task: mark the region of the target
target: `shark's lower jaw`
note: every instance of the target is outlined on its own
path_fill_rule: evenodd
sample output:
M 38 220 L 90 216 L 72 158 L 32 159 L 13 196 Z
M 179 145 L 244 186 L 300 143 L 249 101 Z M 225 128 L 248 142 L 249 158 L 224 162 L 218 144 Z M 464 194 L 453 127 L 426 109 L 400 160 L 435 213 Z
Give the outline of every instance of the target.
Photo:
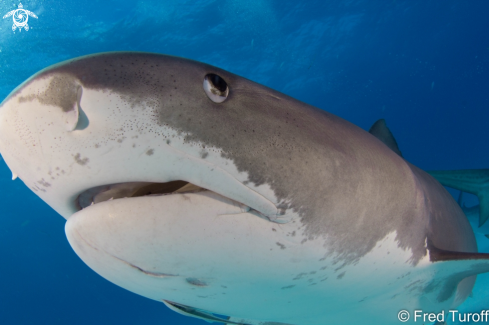
M 164 299 L 197 306 L 202 299 L 196 296 L 213 296 L 230 299 L 223 294 L 232 295 L 235 302 L 239 295 L 234 295 L 233 287 L 247 288 L 242 283 L 247 277 L 247 271 L 241 274 L 239 281 L 235 279 L 234 266 L 243 263 L 243 259 L 261 259 L 255 254 L 248 256 L 245 252 L 250 246 L 263 247 L 262 253 L 267 255 L 276 245 L 274 223 L 256 217 L 247 206 L 216 193 L 185 182 L 153 183 L 124 183 L 91 189 L 82 193 L 78 199 L 81 209 L 68 219 L 65 230 L 70 244 L 81 259 L 96 272 L 119 286 L 149 298 L 160 301 Z M 226 244 L 231 237 L 240 242 L 238 251 Z M 252 272 L 265 272 L 272 266 L 266 265 Z M 111 199 L 112 195 L 127 195 L 132 197 Z M 241 234 L 242 226 L 251 230 L 249 234 Z M 257 225 L 262 225 L 261 231 L 251 231 Z M 223 245 L 227 247 L 223 253 L 217 249 Z

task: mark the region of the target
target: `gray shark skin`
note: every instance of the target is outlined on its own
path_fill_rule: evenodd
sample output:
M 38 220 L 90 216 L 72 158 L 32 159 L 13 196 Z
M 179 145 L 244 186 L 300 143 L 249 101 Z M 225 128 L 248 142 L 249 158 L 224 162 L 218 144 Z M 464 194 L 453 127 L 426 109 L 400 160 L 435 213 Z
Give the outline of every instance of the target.
M 118 52 L 97 54 L 66 61 L 43 70 L 15 89 L 0 106 L 0 152 L 13 174 L 67 220 L 66 233 L 72 248 L 89 267 L 113 283 L 151 299 L 161 301 L 174 311 L 197 318 L 233 324 L 313 324 L 360 322 L 364 324 L 394 324 L 400 309 L 447 310 L 461 304 L 471 292 L 477 274 L 489 271 L 488 256 L 478 252 L 474 234 L 461 208 L 436 179 L 404 160 L 384 122 L 377 123 L 371 134 L 342 119 L 273 90 L 213 66 L 186 59 L 150 53 Z M 221 320 L 213 314 L 230 315 Z

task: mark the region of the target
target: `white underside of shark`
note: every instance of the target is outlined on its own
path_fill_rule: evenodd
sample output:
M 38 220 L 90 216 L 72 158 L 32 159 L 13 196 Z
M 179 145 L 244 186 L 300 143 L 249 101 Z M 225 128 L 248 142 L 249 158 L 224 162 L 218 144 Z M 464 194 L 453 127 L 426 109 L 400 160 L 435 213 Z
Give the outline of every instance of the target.
M 354 264 L 345 266 L 335 261 L 335 256 L 324 258 L 323 240 L 313 240 L 301 245 L 302 235 L 290 236 L 298 228 L 295 224 L 277 225 L 243 212 L 241 207 L 231 200 L 209 191 L 155 197 L 143 197 L 103 202 L 82 210 L 69 219 L 66 228 L 68 239 L 77 254 L 98 273 L 121 287 L 158 301 L 169 300 L 216 313 L 233 315 L 233 319 L 256 325 L 269 319 L 292 324 L 324 324 L 325 319 L 317 315 L 327 314 L 327 321 L 338 324 L 362 321 L 366 324 L 396 322 L 400 309 L 412 311 L 419 309 L 436 311 L 445 306 L 436 303 L 436 292 L 419 300 L 420 291 L 436 276 L 442 277 L 450 275 L 432 264 L 427 256 L 415 266 L 408 266 L 411 252 L 398 248 L 395 232 L 388 235 L 371 252 Z M 191 268 L 182 267 L 189 258 L 193 261 Z M 288 307 L 277 309 L 270 308 L 271 303 Z M 261 288 L 250 293 L 249 286 Z M 244 304 L 236 305 L 235 300 L 242 300 Z M 219 310 L 215 309 L 215 301 L 219 301 Z

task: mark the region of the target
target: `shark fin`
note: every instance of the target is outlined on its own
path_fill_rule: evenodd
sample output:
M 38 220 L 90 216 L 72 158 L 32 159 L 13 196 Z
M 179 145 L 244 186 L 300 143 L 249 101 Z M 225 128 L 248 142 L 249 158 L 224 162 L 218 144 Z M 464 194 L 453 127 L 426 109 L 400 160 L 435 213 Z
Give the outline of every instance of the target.
M 217 323 L 233 325 L 248 325 L 250 324 L 239 323 L 230 321 L 230 317 L 221 318 L 216 316 L 209 312 L 204 311 L 196 308 L 180 304 L 166 300 L 162 300 L 165 305 L 170 309 L 182 315 L 191 317 L 203 320 L 210 323 L 217 322 Z
M 430 262 L 462 261 L 474 261 L 472 262 L 482 261 L 487 266 L 482 269 L 486 271 L 471 274 L 474 275 L 481 273 L 489 272 L 489 253 L 480 253 L 462 252 L 450 251 L 437 248 L 430 240 L 428 240 L 427 247 L 429 251 Z
M 441 302 L 449 299 L 452 297 L 461 281 L 467 278 L 480 274 L 489 272 L 489 254 L 485 253 L 479 253 L 457 252 L 440 249 L 434 246 L 430 240 L 428 240 L 427 245 L 430 260 L 432 264 L 437 270 L 438 275 L 437 276 L 441 281 L 430 284 L 433 286 L 442 285 L 442 289 L 438 293 L 437 300 Z M 425 288 L 429 291 L 434 288 Z
M 386 145 L 393 151 L 402 157 L 402 154 L 395 139 L 393 135 L 389 129 L 386 124 L 385 119 L 380 119 L 374 123 L 370 129 L 369 132 Z
M 461 191 L 460 190 L 459 196 L 457 202 L 461 208 L 464 208 L 463 197 L 463 193 L 465 192 Z
M 429 174 L 439 181 L 442 185 L 479 196 L 480 211 L 479 228 L 489 219 L 489 169 L 475 169 L 473 170 L 440 171 L 428 171 Z

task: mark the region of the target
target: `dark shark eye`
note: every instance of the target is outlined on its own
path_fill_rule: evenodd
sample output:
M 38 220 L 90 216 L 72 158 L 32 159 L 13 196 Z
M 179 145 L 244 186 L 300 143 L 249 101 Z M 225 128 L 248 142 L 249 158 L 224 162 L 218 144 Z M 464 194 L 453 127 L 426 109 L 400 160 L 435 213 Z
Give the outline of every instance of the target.
M 203 86 L 204 90 L 207 95 L 213 102 L 217 103 L 221 103 L 225 101 L 228 96 L 229 92 L 229 88 L 226 82 L 219 76 L 215 74 L 207 74 L 204 79 Z

